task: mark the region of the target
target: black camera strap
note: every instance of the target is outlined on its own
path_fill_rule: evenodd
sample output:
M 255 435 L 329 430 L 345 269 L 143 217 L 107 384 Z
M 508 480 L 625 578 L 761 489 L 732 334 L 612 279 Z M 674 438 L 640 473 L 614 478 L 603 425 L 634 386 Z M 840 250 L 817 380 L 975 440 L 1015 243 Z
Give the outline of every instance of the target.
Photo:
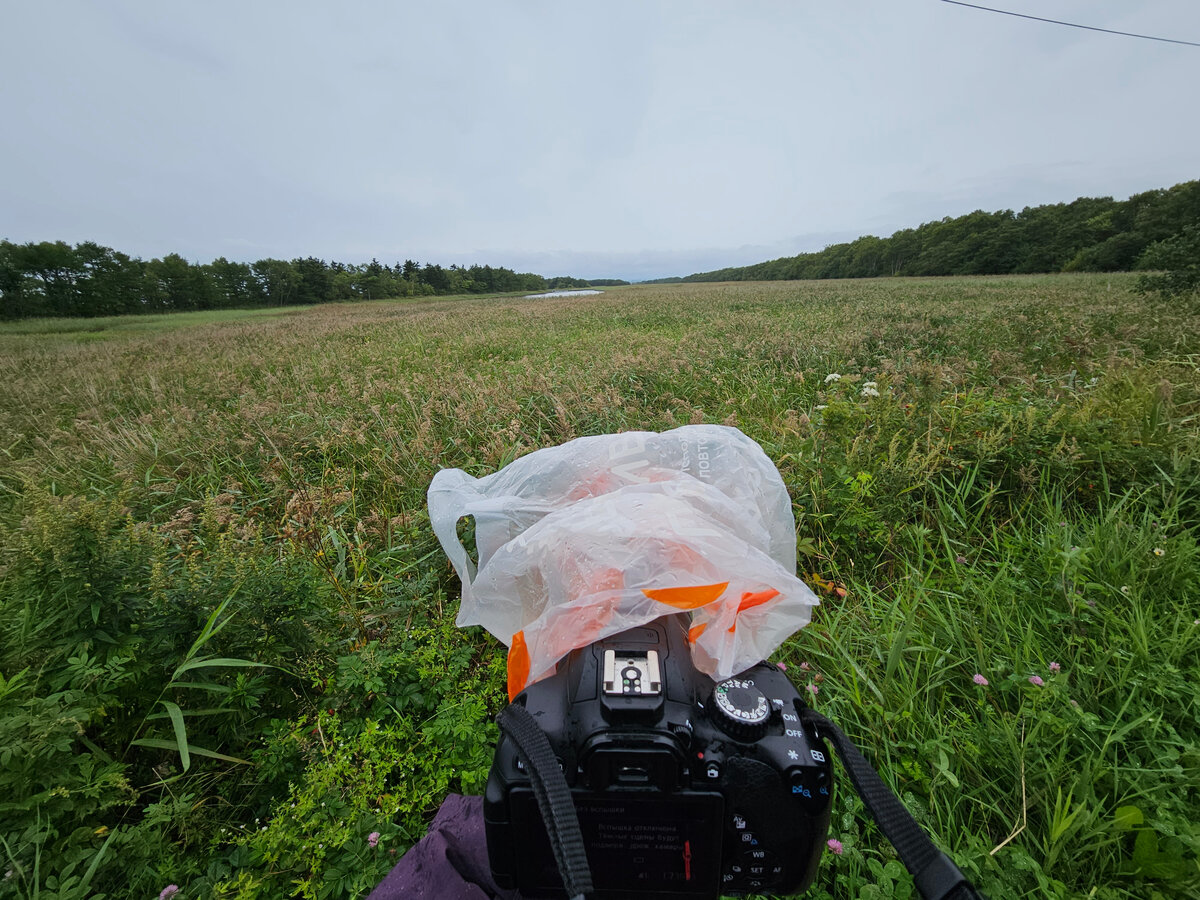
M 819 734 L 833 744 L 858 794 L 914 879 L 918 891 L 925 900 L 974 900 L 982 897 L 949 857 L 936 846 L 853 743 L 831 720 L 807 706 L 801 713 L 802 720 L 815 728 Z
M 514 744 L 518 757 L 528 775 L 568 897 L 572 900 L 581 900 L 593 891 L 593 883 L 574 803 L 568 784 L 546 736 L 533 717 L 523 706 L 515 703 L 505 708 L 496 719 L 500 729 Z

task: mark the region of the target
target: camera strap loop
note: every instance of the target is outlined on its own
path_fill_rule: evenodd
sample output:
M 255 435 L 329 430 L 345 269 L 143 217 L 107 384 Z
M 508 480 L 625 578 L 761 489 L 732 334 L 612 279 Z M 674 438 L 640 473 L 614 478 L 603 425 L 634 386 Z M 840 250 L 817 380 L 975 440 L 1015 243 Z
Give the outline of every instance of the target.
M 502 732 L 513 742 L 518 756 L 528 775 L 568 897 L 572 900 L 582 900 L 593 891 L 592 877 L 574 804 L 567 782 L 545 734 L 530 713 L 521 704 L 509 704 L 496 719 Z
M 895 848 L 902 862 L 913 876 L 917 888 L 924 900 L 971 900 L 982 897 L 949 857 L 940 851 L 853 743 L 831 720 L 806 706 L 801 713 L 802 720 L 815 728 L 819 734 L 833 744 L 855 788 L 882 831 Z

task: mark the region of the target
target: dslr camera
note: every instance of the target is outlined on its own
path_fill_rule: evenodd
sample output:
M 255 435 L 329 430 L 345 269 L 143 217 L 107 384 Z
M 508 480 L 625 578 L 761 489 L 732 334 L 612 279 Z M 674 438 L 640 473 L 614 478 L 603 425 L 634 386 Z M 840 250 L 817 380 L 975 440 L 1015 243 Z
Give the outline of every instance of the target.
M 524 706 L 545 734 L 571 792 L 597 897 L 642 900 L 657 898 L 711 898 L 756 892 L 800 893 L 812 882 L 828 832 L 833 786 L 831 762 L 825 743 L 800 720 L 804 705 L 799 693 L 778 667 L 762 661 L 731 679 L 716 683 L 692 665 L 687 616 L 675 614 L 572 651 L 553 674 L 527 687 L 513 701 Z M 508 735 L 499 740 L 485 791 L 484 811 L 489 863 L 496 883 L 530 898 L 563 897 L 563 884 L 529 777 Z

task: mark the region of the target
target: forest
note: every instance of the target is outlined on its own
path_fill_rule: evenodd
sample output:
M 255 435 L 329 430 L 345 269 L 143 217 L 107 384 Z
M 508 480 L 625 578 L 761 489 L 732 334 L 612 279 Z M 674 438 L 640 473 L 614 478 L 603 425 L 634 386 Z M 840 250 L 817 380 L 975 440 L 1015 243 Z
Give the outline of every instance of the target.
M 313 304 L 342 301 L 419 296 L 536 291 L 558 288 L 591 286 L 599 283 L 568 277 L 547 278 L 533 273 L 518 273 L 504 267 L 421 264 L 410 260 L 390 266 L 373 259 L 370 263 L 354 265 L 308 257 L 289 260 L 267 258 L 253 263 L 237 262 L 220 257 L 207 264 L 192 263 L 175 252 L 149 262 L 89 241 L 73 245 L 61 241 L 18 244 L 0 240 L 0 318 L 106 316 L 111 315 Z
M 726 268 L 663 281 L 745 281 L 912 276 L 976 275 L 1089 271 L 1103 272 L 1155 268 L 1153 245 L 1174 239 L 1200 223 L 1200 181 L 1188 181 L 1169 188 L 1142 192 L 1120 202 L 1110 197 L 1077 199 L 1071 202 L 992 212 L 978 211 L 897 231 L 887 238 L 870 235 L 815 251 L 743 267 Z

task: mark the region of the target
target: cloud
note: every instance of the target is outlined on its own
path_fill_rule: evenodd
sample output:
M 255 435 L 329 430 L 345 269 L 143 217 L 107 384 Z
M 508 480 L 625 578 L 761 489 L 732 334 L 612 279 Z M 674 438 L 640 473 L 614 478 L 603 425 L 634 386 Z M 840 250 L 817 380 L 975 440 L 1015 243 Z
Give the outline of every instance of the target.
M 277 0 L 212 7 L 64 0 L 53 4 L 17 4 L 6 13 L 6 53 L 1 57 L 0 234 L 12 240 L 95 240 L 144 257 L 176 251 L 196 260 L 225 255 L 480 262 L 551 274 L 637 278 L 677 275 L 785 256 L 869 232 L 882 234 L 975 209 L 1018 208 L 1087 195 L 1121 196 L 1194 178 L 1200 119 L 1180 114 L 1178 86 L 1194 80 L 1195 51 L 993 16 L 944 4 L 766 3 L 749 9 L 701 0 L 687 9 L 656 1 L 600 7 L 548 3 L 400 5 L 373 0 L 343 7 Z M 1058 0 L 1055 15 L 1133 31 L 1200 34 L 1200 4 L 1170 0 L 1144 11 L 1115 0 Z

